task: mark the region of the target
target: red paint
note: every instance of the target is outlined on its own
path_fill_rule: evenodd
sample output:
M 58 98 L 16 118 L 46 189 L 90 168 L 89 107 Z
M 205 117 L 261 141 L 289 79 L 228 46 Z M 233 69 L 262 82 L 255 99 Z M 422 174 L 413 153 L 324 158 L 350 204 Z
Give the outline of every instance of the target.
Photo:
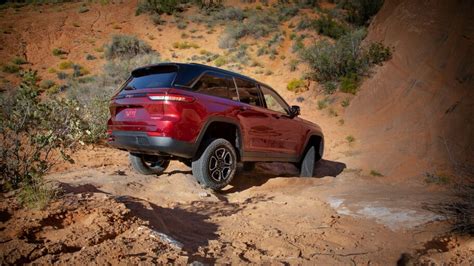
M 245 151 L 272 152 L 300 155 L 303 151 L 305 142 L 311 132 L 322 132 L 317 125 L 296 117 L 291 118 L 287 115 L 272 111 L 262 107 L 258 107 L 231 100 L 193 92 L 189 90 L 173 88 L 165 89 L 147 89 L 127 92 L 126 96 L 119 99 L 113 98 L 110 107 L 111 117 L 108 123 L 108 130 L 135 131 L 147 132 L 148 136 L 159 136 L 170 137 L 180 141 L 195 142 L 202 128 L 210 117 L 222 117 L 230 119 L 240 126 L 242 131 L 242 143 Z M 151 100 L 150 96 L 171 96 L 168 98 L 157 98 Z

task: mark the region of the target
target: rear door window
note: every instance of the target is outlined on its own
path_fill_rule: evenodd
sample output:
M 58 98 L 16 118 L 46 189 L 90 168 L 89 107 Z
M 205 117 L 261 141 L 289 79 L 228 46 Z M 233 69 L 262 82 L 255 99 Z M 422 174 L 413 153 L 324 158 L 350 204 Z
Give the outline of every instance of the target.
M 261 99 L 259 90 L 254 82 L 249 81 L 238 78 L 235 79 L 238 90 L 239 97 L 241 102 L 252 105 L 257 106 L 264 107 L 263 102 Z
M 207 72 L 199 79 L 193 87 L 193 90 L 196 92 L 214 96 L 233 100 L 238 101 L 238 97 L 236 89 L 230 77 L 222 74 L 211 72 Z
M 135 70 L 132 72 L 132 76 L 130 78 L 123 87 L 123 90 L 139 90 L 143 89 L 164 88 L 170 88 L 176 76 L 177 72 L 177 68 L 174 66 L 151 66 Z

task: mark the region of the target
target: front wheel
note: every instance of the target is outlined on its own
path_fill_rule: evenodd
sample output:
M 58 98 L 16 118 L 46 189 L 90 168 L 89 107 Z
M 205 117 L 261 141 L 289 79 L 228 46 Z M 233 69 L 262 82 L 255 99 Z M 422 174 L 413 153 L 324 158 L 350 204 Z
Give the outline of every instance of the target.
M 312 177 L 314 174 L 314 169 L 316 157 L 316 153 L 315 148 L 314 146 L 311 146 L 306 152 L 301 162 L 301 166 L 300 177 Z
M 215 190 L 219 190 L 225 187 L 233 178 L 235 174 L 237 166 L 237 158 L 235 150 L 231 143 L 224 139 L 216 139 L 209 142 L 209 143 L 198 159 L 192 162 L 192 170 L 193 174 L 197 180 L 203 187 L 207 187 Z
M 154 174 L 157 175 L 161 175 L 165 170 L 169 166 L 170 160 L 159 156 L 153 155 L 147 155 L 131 153 L 130 152 L 129 159 L 132 166 L 138 173 L 146 175 L 150 175 Z

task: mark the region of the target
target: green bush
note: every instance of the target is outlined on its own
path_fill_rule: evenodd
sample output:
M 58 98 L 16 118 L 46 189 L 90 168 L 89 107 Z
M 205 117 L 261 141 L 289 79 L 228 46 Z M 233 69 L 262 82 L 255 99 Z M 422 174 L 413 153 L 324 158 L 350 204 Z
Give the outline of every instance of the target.
M 246 16 L 246 15 L 243 10 L 237 7 L 228 7 L 223 9 L 222 9 L 217 12 L 213 14 L 214 20 L 227 21 L 243 21 Z
M 323 83 L 324 92 L 327 94 L 331 94 L 335 92 L 337 88 L 337 84 L 334 82 L 330 81 Z
M 293 72 L 297 70 L 298 66 L 298 64 L 301 62 L 297 61 L 299 60 L 293 59 L 289 62 L 290 71 Z
M 343 0 L 340 4 L 344 9 L 348 10 L 347 20 L 350 22 L 360 26 L 367 24 L 371 17 L 375 15 L 379 11 L 382 6 L 384 2 L 383 0 Z
M 174 13 L 183 11 L 183 10 L 180 4 L 181 4 L 179 0 L 142 0 L 138 2 L 138 3 L 135 14 L 139 15 L 143 13 L 156 14 L 154 13 L 161 14 L 165 13 L 169 14 L 173 14 Z
M 341 106 L 344 107 L 344 108 L 349 106 L 350 104 L 350 100 L 351 99 L 347 98 L 345 99 L 341 102 Z
M 118 86 L 122 85 L 130 75 L 130 72 L 134 69 L 141 66 L 159 63 L 161 60 L 157 53 L 152 53 L 148 54 L 143 54 L 127 59 L 119 59 L 108 60 L 104 66 L 104 70 L 102 74 L 96 77 L 92 77 L 69 80 L 67 92 L 67 97 L 80 103 L 82 107 L 82 117 L 88 126 L 88 133 L 85 137 L 84 141 L 90 143 L 102 142 L 106 138 L 107 121 L 109 117 L 109 99 L 116 91 Z
M 165 20 L 164 22 L 161 18 L 161 15 L 159 14 L 153 14 L 152 16 L 151 14 L 151 19 L 154 24 L 156 25 L 160 25 L 164 24 Z
M 390 48 L 385 46 L 381 43 L 380 42 L 370 43 L 368 50 L 368 54 L 367 55 L 371 64 L 381 64 L 386 61 L 390 59 L 392 55 L 392 52 Z
M 297 15 L 299 11 L 299 7 L 290 5 L 280 5 L 278 8 L 278 19 L 281 21 L 285 21 Z
M 319 42 L 304 50 L 301 54 L 302 58 L 309 64 L 312 70 L 311 76 L 321 82 L 340 82 L 341 91 L 351 93 L 355 93 L 360 80 L 360 76 L 367 73 L 370 67 L 375 63 L 379 63 L 391 57 L 391 53 L 390 49 L 385 47 L 381 44 L 370 44 L 368 48 L 361 47 L 361 43 L 365 36 L 365 31 L 361 29 L 347 34 L 338 39 L 334 44 L 324 40 Z
M 58 66 L 58 68 L 62 70 L 71 69 L 73 67 L 74 63 L 72 61 L 68 60 L 66 61 L 61 62 Z
M 97 59 L 96 56 L 95 56 L 91 54 L 87 54 L 86 56 L 86 60 L 93 60 Z
M 342 77 L 340 81 L 340 90 L 343 92 L 347 93 L 356 94 L 359 80 L 357 74 L 353 73 L 351 73 L 347 75 Z
M 42 176 L 47 173 L 55 161 L 52 156 L 59 155 L 63 160 L 72 161 L 69 154 L 81 140 L 84 134 L 86 126 L 81 118 L 81 109 L 76 101 L 60 98 L 55 98 L 44 100 L 40 99 L 39 89 L 36 83 L 38 79 L 35 72 L 28 71 L 24 73 L 21 85 L 9 95 L 0 99 L 0 144 L 0 174 L 2 178 L 3 189 L 23 187 L 29 201 L 33 201 L 49 197 L 44 194 L 44 185 Z
M 46 90 L 50 88 L 55 85 L 55 82 L 51 80 L 45 80 L 41 81 L 41 82 L 39 86 L 42 90 Z
M 105 46 L 104 54 L 106 59 L 113 59 L 117 58 L 124 59 L 129 59 L 133 57 L 138 55 L 149 54 L 153 52 L 152 48 L 148 44 L 134 36 L 124 35 L 114 35 L 110 43 Z
M 269 13 L 262 12 L 265 14 L 260 14 L 256 12 L 250 15 L 249 16 L 248 20 L 243 23 L 235 24 L 229 24 L 225 29 L 224 33 L 221 37 L 219 41 L 219 48 L 231 48 L 235 46 L 238 40 L 246 36 L 249 36 L 257 39 L 268 36 L 272 32 L 278 30 L 279 21 Z
M 334 20 L 329 16 L 322 16 L 322 17 L 316 20 L 315 19 L 314 25 L 318 33 L 332 38 L 337 39 L 346 34 L 348 30 L 347 27 L 346 27 Z
M 68 53 L 59 48 L 55 48 L 52 50 L 52 54 L 55 56 L 59 56 L 67 54 Z
M 7 64 L 2 67 L 2 71 L 6 73 L 10 73 L 12 74 L 17 73 L 19 72 L 21 68 L 16 64 L 7 63 Z
M 22 65 L 27 63 L 27 61 L 22 57 L 16 57 L 12 59 L 12 63 L 16 64 L 17 65 Z
M 68 78 L 69 76 L 67 73 L 63 72 L 57 72 L 56 75 L 57 73 L 57 78 L 60 80 L 64 80 Z
M 224 56 L 220 56 L 214 60 L 214 64 L 218 67 L 220 67 L 228 63 L 227 60 L 228 59 Z
M 301 79 L 293 79 L 287 84 L 287 88 L 289 91 L 298 92 L 302 90 L 307 87 L 306 86 L 305 81 Z
M 78 11 L 78 13 L 85 13 L 89 11 L 89 8 L 85 5 L 81 5 Z

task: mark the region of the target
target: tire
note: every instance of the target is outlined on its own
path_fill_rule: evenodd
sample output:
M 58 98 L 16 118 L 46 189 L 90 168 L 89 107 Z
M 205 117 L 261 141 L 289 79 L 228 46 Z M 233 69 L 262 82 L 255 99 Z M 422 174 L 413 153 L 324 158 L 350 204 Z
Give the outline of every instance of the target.
M 129 155 L 129 159 L 132 166 L 138 173 L 146 175 L 161 175 L 165 170 L 169 166 L 170 160 L 164 158 L 159 156 L 130 153 Z
M 255 168 L 255 162 L 244 162 L 243 165 L 243 169 L 245 172 L 249 172 L 254 170 Z
M 314 146 L 311 146 L 306 152 L 301 162 L 300 171 L 300 177 L 313 177 L 314 173 L 314 169 L 316 158 L 316 151 Z
M 212 189 L 213 190 L 220 190 L 230 183 L 234 176 L 237 168 L 237 158 L 235 150 L 231 143 L 229 141 L 220 138 L 209 141 L 208 144 L 200 155 L 200 157 L 192 162 L 192 172 L 196 179 L 203 187 Z

